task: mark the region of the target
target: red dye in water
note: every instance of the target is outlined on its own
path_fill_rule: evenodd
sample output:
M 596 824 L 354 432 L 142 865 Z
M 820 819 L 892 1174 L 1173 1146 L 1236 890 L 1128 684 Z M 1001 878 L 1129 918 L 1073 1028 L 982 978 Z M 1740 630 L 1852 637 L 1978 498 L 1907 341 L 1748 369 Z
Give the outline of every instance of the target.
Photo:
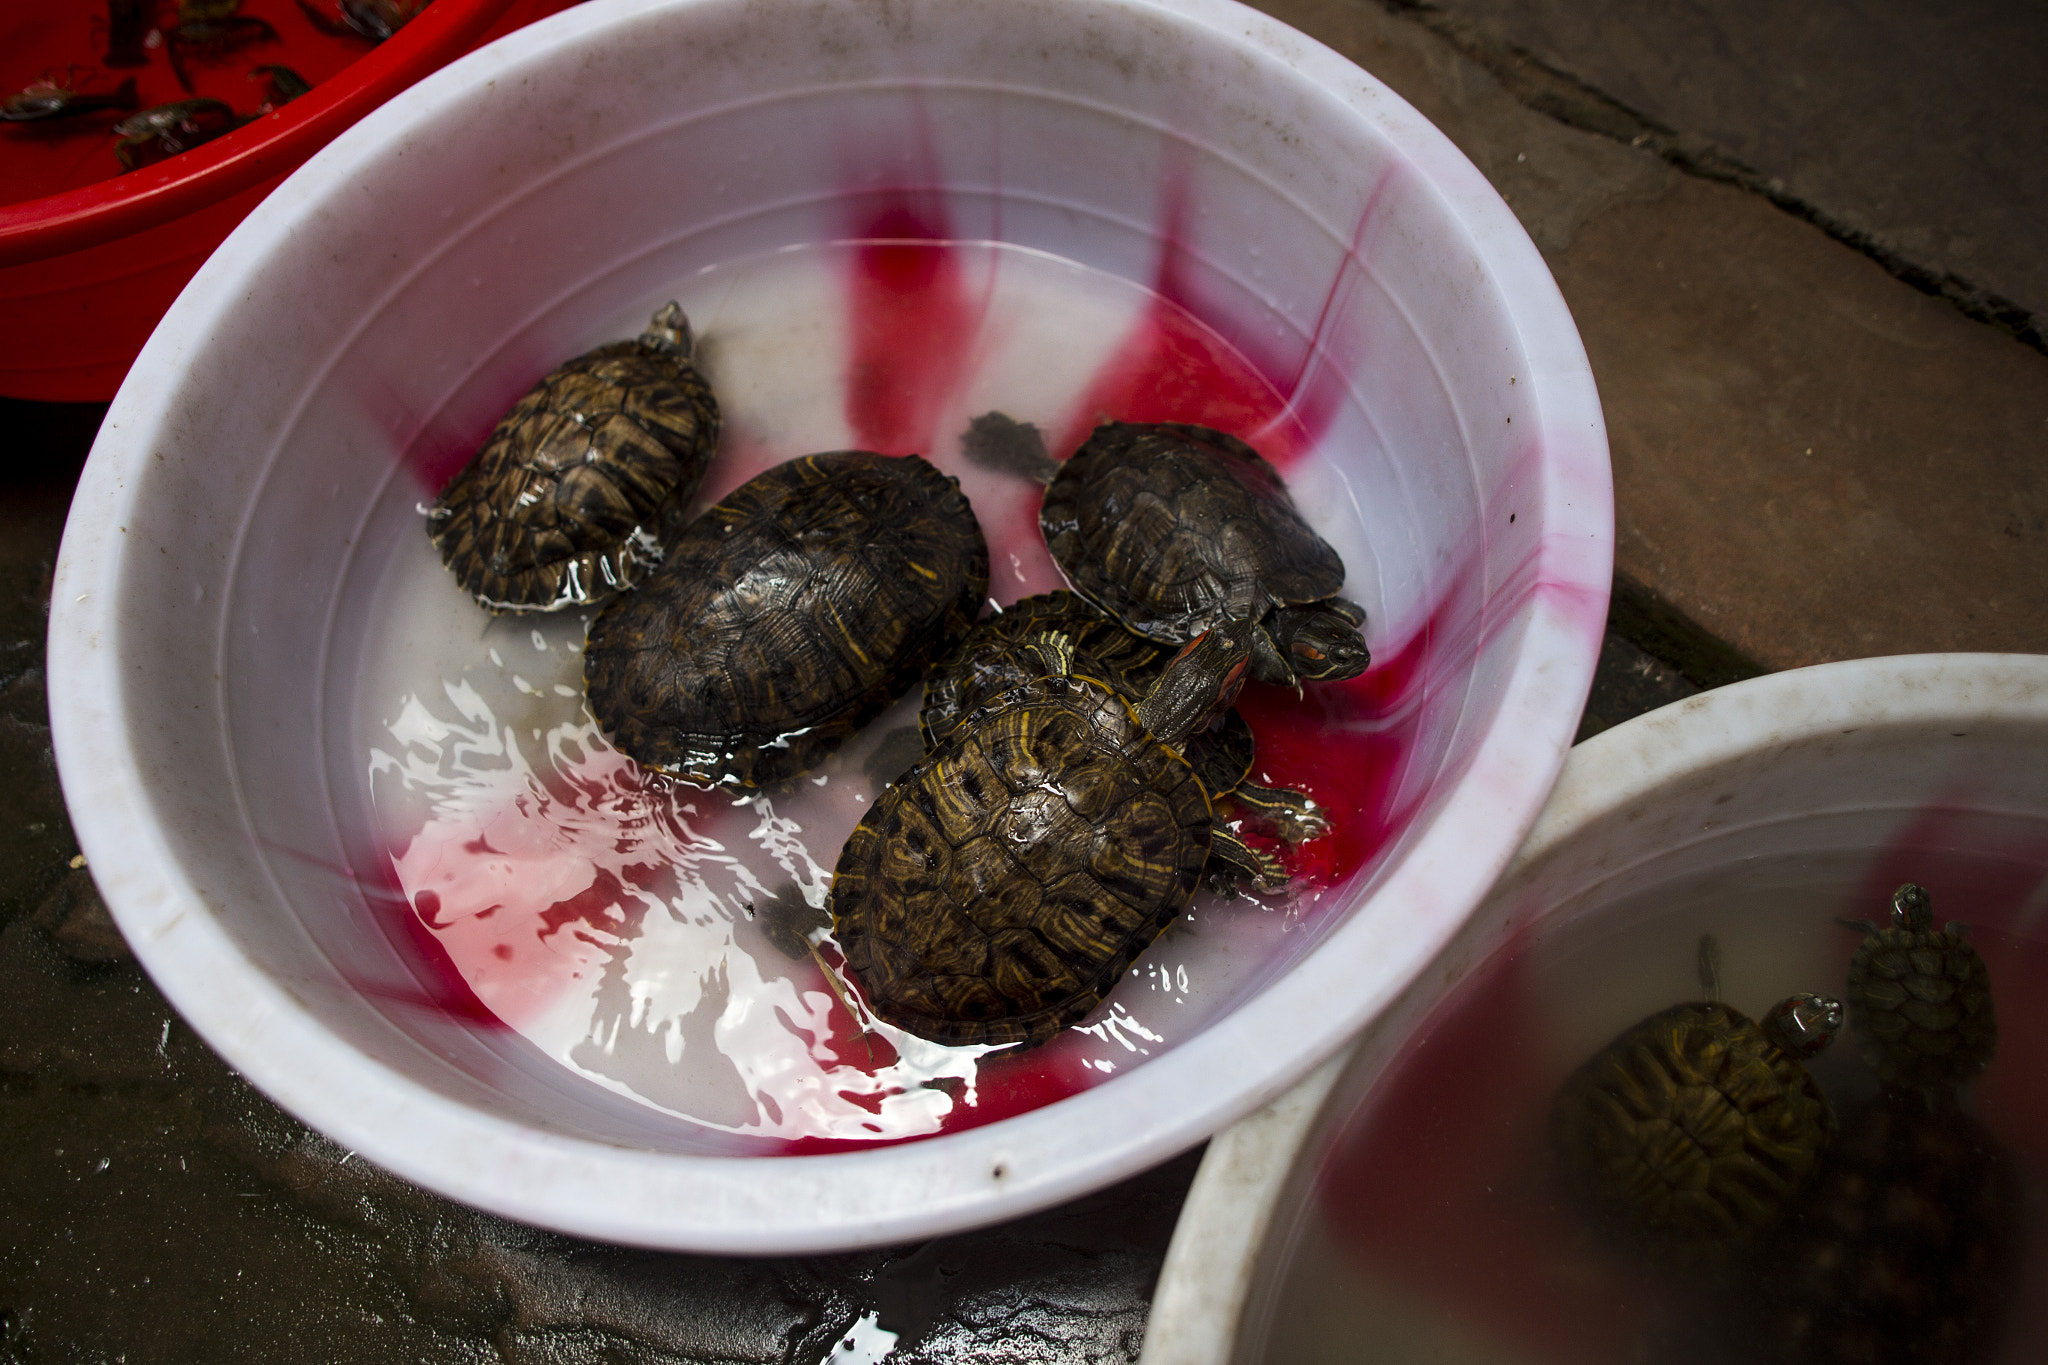
M 887 454 L 929 454 L 939 447 L 937 423 L 969 373 L 975 342 L 986 318 L 987 296 L 971 290 L 958 253 L 939 242 L 949 233 L 943 212 L 921 211 L 907 199 L 886 205 L 860 226 L 848 308 L 849 354 L 845 378 L 845 414 L 857 446 Z
M 397 937 L 396 947 L 410 969 L 413 980 L 402 984 L 385 980 L 351 979 L 348 984 L 366 997 L 414 1010 L 427 1010 L 484 1030 L 504 1030 L 511 1027 L 478 997 L 447 951 L 429 929 L 440 910 L 438 897 L 431 890 L 421 891 L 416 903 L 408 898 L 389 857 L 360 856 L 352 860 L 359 870 L 354 880 L 377 921 Z
M 1470 651 L 1473 627 L 1477 611 L 1469 575 L 1456 575 L 1442 602 L 1402 642 L 1384 641 L 1375 667 L 1359 679 L 1292 690 L 1251 685 L 1239 703 L 1258 738 L 1257 780 L 1305 791 L 1330 814 L 1332 832 L 1284 854 L 1304 903 L 1335 908 L 1342 897 L 1313 894 L 1343 885 L 1387 850 L 1435 784 L 1406 780 L 1424 724 L 1438 730 L 1433 681 Z M 944 210 L 906 193 L 889 196 L 848 229 L 855 242 L 846 284 L 848 353 L 843 374 L 845 419 L 857 444 L 888 453 L 932 453 L 953 434 L 937 430 L 973 380 L 988 306 L 987 281 L 971 263 L 994 257 L 950 242 Z M 1054 453 L 1065 455 L 1100 420 L 1196 422 L 1241 435 L 1282 469 L 1298 461 L 1324 432 L 1333 405 L 1285 393 L 1205 321 L 1175 248 L 1164 251 L 1154 296 L 1048 436 Z M 966 1086 L 941 1078 L 958 1101 L 940 1127 L 952 1133 L 1037 1109 L 1103 1082 L 1110 1074 L 1090 1061 L 1101 1040 L 1070 1031 L 1036 1049 L 991 1054 L 978 1063 L 973 1104 L 965 1103 Z M 415 908 L 395 884 L 379 901 L 395 910 L 436 984 L 429 994 L 455 1016 L 498 1025 L 425 925 L 437 912 L 422 897 Z M 622 937 L 625 889 L 604 875 L 550 909 L 533 931 Z M 847 1009 L 835 1003 L 823 1047 L 837 1064 L 871 1074 L 895 1061 L 893 1048 L 877 1035 L 859 1033 Z M 434 487 L 474 448 L 466 433 L 430 431 L 427 423 L 410 442 L 414 468 Z M 801 1138 L 767 1143 L 770 1149 L 800 1154 L 875 1144 L 856 1140 Z M 1036 543 L 1036 526 L 989 527 L 997 542 Z M 555 970 L 544 956 L 494 964 L 494 970 Z M 875 1111 L 879 1099 L 842 1092 L 847 1101 Z M 1289 361 L 1295 388 L 1313 366 Z
M 1249 683 L 1237 703 L 1258 739 L 1256 779 L 1308 793 L 1329 813 L 1331 832 L 1290 852 L 1270 844 L 1295 876 L 1294 889 L 1306 907 L 1336 908 L 1339 899 L 1312 894 L 1343 884 L 1384 850 L 1412 816 L 1425 792 L 1404 797 L 1399 789 L 1425 708 L 1433 632 L 1426 628 L 1396 648 L 1359 679 L 1308 686 L 1299 699 L 1293 690 Z M 1108 1075 L 1089 1066 L 1073 1033 L 1065 1033 L 1037 1049 L 990 1055 L 979 1064 L 975 1104 L 957 1104 L 942 1123 L 940 1132 L 958 1132 L 1033 1110 L 1104 1082 Z M 836 1150 L 846 1143 L 802 1141 L 792 1151 Z M 836 1046 L 841 1061 L 859 1066 L 858 1043 Z
M 1057 453 L 1071 453 L 1097 424 L 1110 420 L 1142 423 L 1172 421 L 1210 426 L 1249 441 L 1278 468 L 1286 469 L 1313 444 L 1313 435 L 1292 417 L 1285 396 L 1190 311 L 1157 294 L 1151 305 L 1061 424 L 1050 446 Z
M 1399 789 L 1422 715 L 1429 635 L 1422 631 L 1379 660 L 1363 676 L 1342 682 L 1310 684 L 1297 696 L 1295 690 L 1248 682 L 1236 705 L 1257 737 L 1254 780 L 1307 793 L 1324 809 L 1331 824 L 1329 833 L 1281 856 L 1303 891 L 1338 886 L 1371 861 L 1411 819 L 1419 797 L 1401 800 Z
M 1493 1336 L 1518 1358 L 1564 1362 L 1627 1361 L 1701 1310 L 1685 1297 L 1707 1281 L 1652 1272 L 1594 1244 L 1578 1219 L 1561 1210 L 1548 1173 L 1543 1128 L 1557 1084 L 1544 1025 L 1548 1010 L 1529 972 L 1531 930 L 1525 930 L 1493 953 L 1415 1032 L 1325 1156 L 1316 1187 L 1322 1223 L 1341 1252 L 1433 1313 Z M 2039 1080 L 2048 1068 L 2048 950 L 2036 935 L 2048 869 L 2048 836 L 2038 822 L 1972 810 L 1970 794 L 1959 789 L 1952 800 L 1919 810 L 1903 821 L 1840 894 L 1816 880 L 1804 904 L 1814 934 L 1839 938 L 1837 960 L 1844 969 L 1859 935 L 1835 922 L 1836 913 L 1883 921 L 1899 883 L 1917 881 L 1934 896 L 1937 923 L 1965 919 L 1989 966 L 2000 1017 L 2000 1052 L 1965 1100 L 1999 1140 L 2036 1171 L 2048 1166 L 2048 1104 Z M 2048 1283 L 2048 1268 L 2037 1256 L 2026 1263 L 2031 1288 Z M 1597 985 L 1582 973 L 1569 979 L 1574 996 Z M 1559 977 L 1541 995 L 1557 999 Z
M 1639 1334 L 1649 1285 L 1572 1273 L 1556 1253 L 1573 1235 L 1553 1205 L 1542 1164 L 1540 1126 L 1553 1082 L 1534 1063 L 1535 1014 L 1519 954 L 1511 945 L 1473 974 L 1436 1012 L 1392 1064 L 1370 1105 L 1329 1154 L 1318 1182 L 1326 1222 L 1341 1249 L 1431 1302 L 1482 1326 L 1535 1359 L 1577 1362 L 1626 1359 L 1626 1348 Z

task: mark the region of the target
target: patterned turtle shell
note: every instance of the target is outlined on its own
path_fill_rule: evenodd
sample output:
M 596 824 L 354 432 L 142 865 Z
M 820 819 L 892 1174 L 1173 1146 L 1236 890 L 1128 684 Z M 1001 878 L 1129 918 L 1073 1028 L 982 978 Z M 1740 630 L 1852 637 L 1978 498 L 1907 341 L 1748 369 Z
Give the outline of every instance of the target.
M 1808 1180 L 1835 1129 L 1832 1109 L 1801 1061 L 1831 1039 L 1842 1018 L 1839 1002 L 1797 995 L 1776 1006 L 1762 1025 L 1724 1004 L 1711 1001 L 1681 1004 L 1651 1016 L 1621 1034 L 1569 1078 L 1552 1108 L 1550 1138 L 1557 1169 L 1574 1204 L 1622 1244 L 1678 1265 L 1724 1265 L 1777 1222 Z
M 927 676 L 920 725 L 928 751 L 970 713 L 994 697 L 1041 675 L 1031 642 L 1050 630 L 1070 640 L 1076 671 L 1106 683 L 1132 703 L 1143 697 L 1165 670 L 1175 651 L 1136 635 L 1072 591 L 1060 590 L 1021 599 L 979 623 Z M 1257 749 L 1254 734 L 1234 707 L 1185 739 L 1180 750 L 1202 779 L 1221 817 L 1225 812 L 1240 813 L 1292 845 L 1325 833 L 1329 824 L 1311 799 L 1291 789 L 1270 787 L 1249 780 Z M 1285 876 L 1276 865 L 1262 861 L 1257 875 L 1270 884 Z M 1226 853 L 1237 854 L 1236 841 L 1225 841 Z
M 814 768 L 916 681 L 923 669 L 969 628 L 987 592 L 988 556 L 982 532 L 958 483 L 921 458 L 852 451 L 805 456 L 766 471 L 705 512 L 674 540 L 658 570 L 636 592 L 612 602 L 591 625 L 585 656 L 586 701 L 608 738 L 637 762 L 700 785 L 739 791 L 781 782 Z
M 1362 672 L 1370 658 L 1356 629 L 1364 613 L 1335 597 L 1347 575 L 1340 555 L 1300 517 L 1279 473 L 1247 443 L 1220 431 L 1188 424 L 1127 424 L 1104 423 L 1051 475 L 1039 519 L 1049 551 L 1075 590 L 1142 636 L 1167 644 L 1181 644 L 1234 616 L 1243 615 L 1263 627 L 1253 636 L 1253 677 L 1290 686 L 1303 678 L 1343 678 Z M 1294 612 L 1268 625 L 1273 609 L 1326 604 L 1328 611 Z
M 1966 1081 L 1983 1071 L 1996 1050 L 1997 1026 L 1987 967 L 1977 949 L 1967 941 L 1968 927 L 1955 922 L 1936 932 L 1928 892 L 1909 882 L 1895 892 L 1889 928 L 1860 923 L 1867 936 L 1851 960 L 1847 990 L 1852 1025 L 1866 1059 L 1886 1083 L 1933 1088 Z
M 1055 671 L 1005 693 L 952 730 L 932 755 L 880 795 L 842 849 L 830 898 L 835 934 L 875 1015 L 920 1037 L 948 1044 L 1038 1044 L 1091 1013 L 1144 949 L 1191 903 L 1208 860 L 1213 826 L 1209 798 L 1198 775 L 1170 744 L 1183 726 L 1148 720 L 1151 701 L 1170 691 L 1171 671 L 1137 709 L 1100 680 Z M 1191 657 L 1176 664 L 1200 673 L 1210 661 Z
M 512 407 L 474 458 L 459 472 L 427 511 L 430 537 L 462 587 L 493 612 L 545 611 L 600 601 L 635 584 L 661 557 L 664 538 L 675 530 L 715 450 L 721 420 L 711 390 L 690 360 L 693 340 L 678 304 L 669 302 L 638 339 L 601 346 L 551 371 Z
M 1142 696 L 1164 668 L 1172 650 L 1137 635 L 1071 591 L 1059 590 L 1023 598 L 981 620 L 927 676 L 919 722 L 927 750 L 939 743 L 955 725 L 991 698 L 1044 675 L 1033 641 L 1050 631 L 1065 636 L 1084 673 L 1109 683 L 1130 697 Z

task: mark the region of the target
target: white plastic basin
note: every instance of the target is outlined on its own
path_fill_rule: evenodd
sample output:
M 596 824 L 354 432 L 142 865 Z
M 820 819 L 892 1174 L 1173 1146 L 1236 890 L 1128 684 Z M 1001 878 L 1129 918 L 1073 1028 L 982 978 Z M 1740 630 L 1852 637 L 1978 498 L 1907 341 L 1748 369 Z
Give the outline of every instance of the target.
M 886 5 L 600 0 L 501 40 L 404 93 L 313 159 L 240 227 L 165 318 L 112 407 L 77 494 L 57 576 L 50 651 L 55 747 L 81 843 L 118 922 L 167 996 L 226 1058 L 291 1112 L 406 1178 L 502 1214 L 599 1239 L 753 1253 L 888 1243 L 1020 1214 L 1130 1174 L 1197 1141 L 1295 1082 L 1390 1001 L 1463 921 L 1531 822 L 1571 737 L 1601 635 L 1611 554 L 1611 488 L 1600 412 L 1580 342 L 1543 263 L 1503 203 L 1444 138 L 1369 76 L 1280 24 L 1216 0 L 912 0 Z M 1087 1025 L 1020 1059 L 856 1041 L 813 965 L 772 954 L 745 907 L 783 879 L 816 895 L 873 785 L 862 766 L 907 703 L 817 777 L 755 805 L 646 783 L 594 736 L 579 704 L 581 618 L 488 620 L 457 592 L 428 549 L 417 510 L 540 373 L 593 344 L 634 334 L 665 298 L 689 309 L 727 422 L 707 501 L 778 459 L 850 445 L 927 454 L 961 478 L 990 537 L 998 601 L 1057 585 L 1033 525 L 1036 489 L 964 465 L 956 441 L 971 416 L 996 408 L 1043 427 L 1060 455 L 1100 416 L 1208 421 L 1254 438 L 1346 561 L 1377 666 L 1355 685 L 1251 699 L 1266 762 L 1333 810 L 1339 834 L 1307 847 L 1293 896 L 1198 905 Z
M 1752 1292 L 1701 1276 L 1660 1276 L 1603 1246 L 1567 1212 L 1546 1173 L 1542 1134 L 1549 1101 L 1570 1071 L 1643 1016 L 1700 994 L 1694 952 L 1703 931 L 1721 942 L 1724 999 L 1752 1016 L 1799 989 L 1841 996 L 1859 934 L 1840 919 L 1884 921 L 1893 889 L 1911 880 L 1931 891 L 1937 924 L 1965 922 L 1988 964 L 1999 1023 L 1998 1056 L 1970 1088 L 1969 1107 L 2033 1189 L 2048 1166 L 2048 1114 L 2038 1101 L 2048 1062 L 2048 657 L 1930 654 L 1854 661 L 1788 672 L 1708 692 L 1620 725 L 1575 748 L 1540 820 L 1498 886 L 1424 975 L 1340 1057 L 1212 1142 L 1180 1218 L 1152 1307 L 1143 1365 L 1439 1360 L 1490 1361 L 1776 1358 L 1728 1313 Z M 1985 1260 L 1975 1279 L 2015 1286 L 2002 1314 L 1981 1308 L 1971 1360 L 2037 1360 L 2048 1337 L 2048 1264 L 2038 1197 L 2005 1210 L 2023 1230 L 2018 1263 Z M 1848 1030 L 1813 1066 L 1850 1125 L 1876 1083 Z M 1881 1316 L 1900 1300 L 1869 1270 L 1865 1313 L 1901 1341 L 1909 1315 Z M 1899 1278 L 1945 1271 L 1910 1259 L 1913 1234 L 1892 1245 Z M 1806 1244 L 1783 1235 L 1768 1248 L 1782 1274 Z M 1886 1227 L 1883 1183 L 1875 1182 L 1865 1215 Z

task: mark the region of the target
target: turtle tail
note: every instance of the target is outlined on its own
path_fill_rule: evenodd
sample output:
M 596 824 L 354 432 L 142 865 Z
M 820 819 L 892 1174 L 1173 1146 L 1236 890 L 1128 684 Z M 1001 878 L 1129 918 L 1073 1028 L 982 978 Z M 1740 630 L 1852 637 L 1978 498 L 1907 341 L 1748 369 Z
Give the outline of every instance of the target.
M 1719 1003 L 1721 999 L 1721 952 L 1717 937 L 1709 933 L 1701 935 L 1696 954 L 1696 967 L 1704 998 L 1710 1002 Z
M 688 320 L 677 301 L 671 300 L 653 315 L 648 329 L 636 339 L 641 346 L 665 355 L 685 360 L 692 356 L 694 349 L 694 337 Z
M 991 411 L 973 419 L 961 439 L 962 454 L 977 467 L 1015 476 L 1040 485 L 1048 483 L 1060 469 L 1059 463 L 1050 456 L 1043 436 L 1034 424 L 1018 422 L 1002 412 Z

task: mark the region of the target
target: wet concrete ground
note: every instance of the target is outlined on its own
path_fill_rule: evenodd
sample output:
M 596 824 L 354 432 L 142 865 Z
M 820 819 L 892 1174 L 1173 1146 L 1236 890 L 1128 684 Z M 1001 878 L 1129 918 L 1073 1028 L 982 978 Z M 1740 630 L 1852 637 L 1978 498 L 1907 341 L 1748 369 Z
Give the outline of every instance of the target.
M 1619 531 L 1617 600 L 1582 736 L 1696 690 L 1768 669 L 1877 653 L 1976 648 L 2048 651 L 2048 373 L 2040 90 L 2048 87 L 2048 16 L 2021 6 L 1824 0 L 1791 11 L 1756 0 L 1569 4 L 1556 0 L 1276 0 L 1264 7 L 1360 62 L 1433 118 L 1501 188 L 1545 253 L 1586 338 L 1614 441 Z M 183 1026 L 130 958 L 75 855 L 50 759 L 41 661 L 50 563 L 97 409 L 0 405 L 0 804 L 0 1361 L 823 1362 L 888 1359 L 894 1362 L 1114 1362 L 1135 1360 L 1152 1284 L 1199 1153 L 1047 1214 L 921 1246 L 833 1257 L 749 1260 L 670 1256 L 580 1242 L 490 1218 L 408 1186 L 314 1135 L 256 1094 Z

